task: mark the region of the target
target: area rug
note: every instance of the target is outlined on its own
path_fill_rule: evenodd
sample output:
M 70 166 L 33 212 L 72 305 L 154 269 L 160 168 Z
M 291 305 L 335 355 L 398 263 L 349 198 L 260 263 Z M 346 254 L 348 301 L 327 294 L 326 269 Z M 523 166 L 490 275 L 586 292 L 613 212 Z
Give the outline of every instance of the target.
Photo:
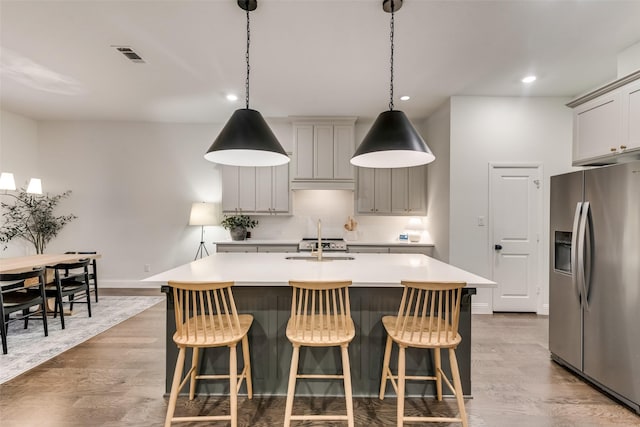
M 75 304 L 73 315 L 65 316 L 65 329 L 61 330 L 60 319 L 49 317 L 48 321 L 49 337 L 44 337 L 42 322 L 38 320 L 30 320 L 28 329 L 23 329 L 23 322 L 14 322 L 9 325 L 8 338 L 8 354 L 0 354 L 0 385 L 56 356 L 164 300 L 164 296 L 101 296 L 98 303 L 92 303 L 92 318 L 87 317 L 86 304 Z

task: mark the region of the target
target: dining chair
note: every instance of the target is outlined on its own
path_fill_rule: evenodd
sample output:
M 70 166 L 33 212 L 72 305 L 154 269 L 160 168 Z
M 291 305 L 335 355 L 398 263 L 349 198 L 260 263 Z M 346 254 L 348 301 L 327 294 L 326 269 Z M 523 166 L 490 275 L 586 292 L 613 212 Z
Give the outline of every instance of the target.
M 42 321 L 44 330 L 44 337 L 48 336 L 48 332 L 46 304 L 44 285 L 45 281 L 44 277 L 45 271 L 45 267 L 39 267 L 29 271 L 14 273 L 0 273 L 0 317 L 2 321 L 1 335 L 3 354 L 8 354 L 7 335 L 8 325 L 15 321 L 24 320 L 24 328 L 27 328 L 29 318 L 37 317 L 39 314 Z M 25 282 L 31 279 L 36 279 L 38 283 L 25 288 Z M 11 313 L 21 313 L 11 318 Z M 37 292 L 30 291 L 28 290 L 37 290 Z M 37 309 L 32 310 L 33 306 Z
M 97 304 L 99 299 L 98 293 L 98 289 L 97 266 L 97 259 L 92 257 L 89 267 L 89 278 L 90 282 L 93 282 L 93 289 L 90 291 L 94 293 L 95 301 Z M 68 251 L 64 253 L 67 254 L 92 255 L 97 254 L 97 251 Z
M 62 329 L 65 329 L 65 316 L 63 308 L 64 298 L 67 297 L 72 311 L 74 303 L 87 303 L 88 318 L 92 316 L 89 280 L 89 269 L 90 259 L 86 258 L 73 263 L 61 263 L 46 267 L 54 270 L 54 281 L 45 285 L 45 293 L 48 298 L 55 298 L 54 317 L 60 314 L 61 324 Z M 75 298 L 80 295 L 81 301 Z
M 165 427 L 169 427 L 173 422 L 200 421 L 230 421 L 232 427 L 238 427 L 237 399 L 243 380 L 246 381 L 247 395 L 250 400 L 253 395 L 248 337 L 247 335 L 253 321 L 253 316 L 249 314 L 238 314 L 232 292 L 233 282 L 188 282 L 168 281 L 169 286 L 173 288 L 174 309 L 176 328 L 173 340 L 179 349 L 172 384 L 165 422 Z M 229 415 L 205 415 L 185 417 L 176 417 L 175 412 L 178 395 L 189 381 L 189 400 L 194 400 L 197 381 L 229 379 L 230 409 Z M 229 374 L 204 374 L 200 372 L 199 359 L 199 349 L 229 347 Z M 242 372 L 238 375 L 236 345 L 241 341 L 244 365 Z M 187 348 L 192 348 L 192 360 L 190 369 L 183 375 Z
M 387 337 L 382 370 L 379 398 L 383 401 L 387 381 L 390 381 L 397 394 L 397 426 L 403 426 L 404 422 L 460 422 L 464 427 L 468 426 L 459 371 L 455 351 L 461 340 L 458 330 L 462 290 L 467 284 L 463 282 L 426 282 L 402 281 L 404 289 L 397 316 L 384 316 L 381 321 L 387 333 Z M 442 401 L 442 382 L 446 384 L 455 396 L 459 413 L 459 417 L 404 416 L 405 384 L 406 380 L 436 381 L 437 401 Z M 405 348 L 433 349 L 435 369 L 435 376 L 405 376 Z M 440 349 L 448 349 L 453 385 L 442 369 Z M 389 365 L 393 342 L 399 347 L 397 375 L 391 372 Z
M 351 317 L 348 287 L 351 285 L 352 281 L 329 281 L 313 282 L 291 281 L 289 283 L 292 288 L 292 297 L 291 314 L 286 327 L 286 335 L 293 347 L 286 402 L 284 426 L 289 427 L 292 421 L 305 420 L 325 421 L 338 420 L 347 421 L 349 427 L 354 427 L 354 422 L 351 379 L 348 345 L 353 339 L 355 335 L 355 326 Z M 346 415 L 293 415 L 293 403 L 297 379 L 321 379 L 343 379 L 346 404 Z M 298 374 L 298 368 L 300 348 L 305 346 L 310 347 L 340 347 L 342 363 L 342 374 Z

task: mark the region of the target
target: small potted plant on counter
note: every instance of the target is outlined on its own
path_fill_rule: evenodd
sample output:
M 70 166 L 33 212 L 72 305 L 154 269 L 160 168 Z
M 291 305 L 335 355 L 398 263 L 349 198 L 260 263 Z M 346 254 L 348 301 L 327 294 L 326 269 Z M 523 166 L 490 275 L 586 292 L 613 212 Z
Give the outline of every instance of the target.
M 231 235 L 232 240 L 236 241 L 241 240 L 245 240 L 247 235 L 247 230 L 256 227 L 259 221 L 251 219 L 248 215 L 233 215 L 231 216 L 225 215 L 221 223 L 224 228 L 229 230 Z

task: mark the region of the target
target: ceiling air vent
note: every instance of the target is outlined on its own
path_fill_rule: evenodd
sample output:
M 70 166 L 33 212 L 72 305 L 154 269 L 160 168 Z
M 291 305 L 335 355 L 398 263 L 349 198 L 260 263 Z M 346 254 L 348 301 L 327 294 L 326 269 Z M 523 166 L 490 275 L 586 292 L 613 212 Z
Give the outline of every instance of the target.
M 121 53 L 131 61 L 137 63 L 145 63 L 144 59 L 134 51 L 131 47 L 125 46 L 111 46 L 113 47 L 118 51 Z

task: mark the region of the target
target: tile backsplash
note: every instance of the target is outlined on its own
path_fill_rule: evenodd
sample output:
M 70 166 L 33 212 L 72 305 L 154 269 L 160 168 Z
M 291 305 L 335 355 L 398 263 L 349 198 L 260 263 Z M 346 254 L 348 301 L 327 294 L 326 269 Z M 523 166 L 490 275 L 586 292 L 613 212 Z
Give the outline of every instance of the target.
M 346 237 L 344 226 L 349 216 L 354 217 L 358 223 L 357 230 L 357 240 L 361 241 L 388 242 L 396 241 L 400 233 L 405 230 L 410 218 L 405 216 L 354 216 L 354 191 L 342 190 L 300 190 L 292 192 L 292 216 L 256 216 L 260 223 L 252 232 L 252 238 L 259 239 L 299 239 L 303 237 L 315 237 L 319 218 L 322 222 L 323 237 Z M 429 236 L 423 235 L 421 242 L 430 242 Z M 426 224 L 427 217 L 421 217 L 422 221 Z

